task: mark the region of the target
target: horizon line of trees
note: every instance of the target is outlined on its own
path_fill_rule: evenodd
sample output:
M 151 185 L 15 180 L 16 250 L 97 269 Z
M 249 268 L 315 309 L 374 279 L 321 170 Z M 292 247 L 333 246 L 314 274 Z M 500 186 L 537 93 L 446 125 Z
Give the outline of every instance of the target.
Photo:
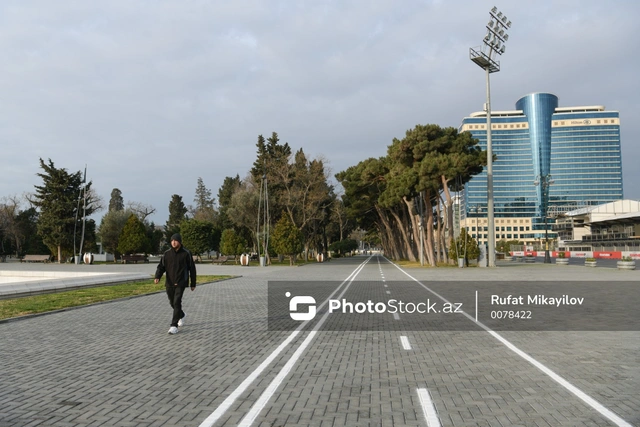
M 430 266 L 449 261 L 451 247 L 456 241 L 453 231 L 453 192 L 461 190 L 471 177 L 481 172 L 487 157 L 470 133 L 431 124 L 418 126 L 407 131 L 403 139 L 394 138 L 384 157 L 367 159 L 334 175 L 345 191 L 340 198 L 330 181 L 324 158 L 309 159 L 302 149 L 294 151 L 288 143 L 281 143 L 276 131 L 268 138 L 258 135 L 256 158 L 245 178 L 226 177 L 215 198 L 199 176 L 193 206 L 186 206 L 181 195 L 173 194 L 168 204 L 169 216 L 164 226 L 157 226 L 147 218 L 156 211 L 154 207 L 135 202 L 125 203 L 119 188 L 112 189 L 107 211 L 98 225 L 89 216 L 102 209 L 102 202 L 79 172 L 72 173 L 40 158 L 42 185 L 35 186 L 35 193 L 25 197 L 30 206 L 22 211 L 18 197 L 4 198 L 0 203 L 0 254 L 40 253 L 47 248 L 60 262 L 72 255 L 77 243 L 77 233 L 85 215 L 84 249 L 95 253 L 99 240 L 104 250 L 115 255 L 134 253 L 159 253 L 167 249 L 170 236 L 178 232 L 182 234 L 184 246 L 197 256 L 215 252 L 232 255 L 250 252 L 268 258 L 288 258 L 292 264 L 301 255 L 306 259 L 318 253 L 326 253 L 330 248 L 339 253 L 354 249 L 354 238 L 382 248 L 390 258 L 416 261 L 421 245 Z M 258 211 L 265 203 L 270 207 L 268 217 Z M 422 223 L 425 233 L 419 232 Z

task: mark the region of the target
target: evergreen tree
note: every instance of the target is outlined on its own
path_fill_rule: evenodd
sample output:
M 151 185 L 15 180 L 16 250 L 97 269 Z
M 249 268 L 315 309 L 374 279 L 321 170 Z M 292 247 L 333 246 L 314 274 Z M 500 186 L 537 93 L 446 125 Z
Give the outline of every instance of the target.
M 214 205 L 215 200 L 212 196 L 212 192 L 204 184 L 203 180 L 199 176 L 197 184 L 194 201 L 196 205 L 193 215 L 194 218 L 203 221 L 215 223 L 216 213 Z
M 218 196 L 219 214 L 216 223 L 218 230 L 225 230 L 234 226 L 234 223 L 227 213 L 234 193 L 241 187 L 241 181 L 239 175 L 235 177 L 225 177 L 223 184 L 218 191 Z
M 290 261 L 290 265 L 294 264 L 296 255 L 302 251 L 303 247 L 303 236 L 301 232 L 290 219 L 288 215 L 283 214 L 277 223 L 271 235 L 272 248 L 279 254 L 288 256 Z
M 468 234 L 466 228 L 462 228 L 459 237 L 451 242 L 449 250 L 450 258 L 452 259 L 465 258 L 465 265 L 468 265 L 468 260 L 477 260 L 480 255 L 480 252 L 477 241 Z
M 186 214 L 188 211 L 180 195 L 174 194 L 169 204 L 169 217 L 166 223 L 165 228 L 165 237 L 167 242 L 169 242 L 172 235 L 176 233 L 180 233 L 180 226 L 181 222 L 187 219 Z
M 120 237 L 127 221 L 133 212 L 129 210 L 111 210 L 103 216 L 99 229 L 99 234 L 103 247 L 106 252 L 114 254 L 114 259 L 117 259 L 120 254 L 118 250 Z
M 49 250 L 43 241 L 43 240 L 37 233 L 38 213 L 34 206 L 30 208 L 22 211 L 17 215 L 16 220 L 22 241 L 19 255 L 28 254 L 46 254 Z
M 156 254 L 164 252 L 162 245 L 163 241 L 164 234 L 161 227 L 156 227 L 154 222 L 149 223 L 145 220 L 143 220 L 144 225 L 145 223 L 146 229 L 147 239 L 149 244 L 147 252 L 151 254 Z
M 57 169 L 50 158 L 46 164 L 40 157 L 40 166 L 44 172 L 36 174 L 43 179 L 43 185 L 35 187 L 35 195 L 31 201 L 39 210 L 38 233 L 52 253 L 57 253 L 58 263 L 62 260 L 64 255 L 72 254 L 75 239 L 74 230 L 80 230 L 82 226 L 82 210 L 82 206 L 79 202 L 80 192 L 84 185 L 87 196 L 85 215 L 90 216 L 96 208 L 93 196 L 90 190 L 91 182 L 84 184 L 81 171 L 71 174 L 64 168 Z
M 114 188 L 111 193 L 108 210 L 109 212 L 114 211 L 120 211 L 124 210 L 124 201 L 122 196 L 122 192 L 118 188 Z
M 122 254 L 129 254 L 145 252 L 148 247 L 148 241 L 145 226 L 135 214 L 130 214 L 119 238 L 118 251 Z
M 214 228 L 212 223 L 195 219 L 190 219 L 182 222 L 180 227 L 184 246 L 190 250 L 193 255 L 199 255 L 213 249 L 215 245 L 215 237 L 219 241 L 220 237 L 216 235 Z
M 236 233 L 236 231 L 232 228 L 223 231 L 220 241 L 220 253 L 227 255 L 236 255 L 236 264 L 238 260 L 238 255 L 242 254 L 246 249 L 247 244 L 246 240 Z

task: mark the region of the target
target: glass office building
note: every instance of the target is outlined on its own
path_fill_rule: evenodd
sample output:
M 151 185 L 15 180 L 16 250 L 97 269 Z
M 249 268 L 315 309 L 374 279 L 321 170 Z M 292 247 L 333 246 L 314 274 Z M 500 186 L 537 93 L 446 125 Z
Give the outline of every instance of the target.
M 606 111 L 604 106 L 559 107 L 557 96 L 547 93 L 535 93 L 524 96 L 516 102 L 516 111 L 492 111 L 492 149 L 496 159 L 493 164 L 494 184 L 494 213 L 496 220 L 496 239 L 538 239 L 543 235 L 545 211 L 551 219 L 559 212 L 563 212 L 583 206 L 598 205 L 623 198 L 619 113 L 615 111 Z M 486 171 L 474 177 L 467 185 L 465 193 L 465 210 L 468 218 L 486 218 L 487 194 Z M 486 150 L 486 112 L 476 112 L 463 119 L 459 131 L 469 131 Z M 498 218 L 508 218 L 517 223 L 528 223 L 523 219 L 528 219 L 530 223 L 526 230 L 521 230 L 506 237 L 500 225 L 503 221 Z M 548 188 L 548 201 L 543 192 L 545 180 L 552 180 Z M 480 226 L 478 236 L 482 240 L 486 239 Z

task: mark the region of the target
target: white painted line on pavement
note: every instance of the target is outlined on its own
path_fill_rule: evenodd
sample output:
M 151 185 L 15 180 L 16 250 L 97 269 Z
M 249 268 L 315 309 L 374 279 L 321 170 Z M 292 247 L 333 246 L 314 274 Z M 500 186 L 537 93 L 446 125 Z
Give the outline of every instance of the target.
M 218 421 L 233 404 L 238 397 L 247 390 L 250 385 L 293 340 L 310 321 L 305 321 L 294 331 L 245 379 L 220 405 L 216 410 L 199 425 L 199 427 L 212 427 L 214 423 Z M 370 257 L 358 266 L 332 293 L 323 303 L 319 305 L 318 309 L 327 303 L 333 296 L 345 283 L 349 284 L 353 281 L 355 277 L 364 267 L 370 261 Z M 310 335 L 315 335 L 315 331 L 311 331 Z M 345 289 L 340 296 L 342 296 L 346 290 L 346 286 Z
M 403 348 L 405 350 L 412 350 L 412 348 L 407 336 L 400 336 L 400 340 Z
M 386 291 L 387 294 L 391 294 L 391 292 L 390 291 Z
M 395 320 L 400 320 L 400 317 L 398 313 L 396 312 L 392 314 L 394 315 L 393 316 Z
M 512 351 L 530 363 L 544 373 L 602 415 L 620 427 L 633 427 L 628 423 L 616 414 L 556 373 L 517 347 L 497 333 L 482 323 L 477 321 L 467 313 L 463 311 L 460 313 L 486 331 Z M 388 260 L 397 268 L 407 276 L 416 282 L 429 292 L 436 296 L 446 303 L 450 303 L 447 299 L 437 293 L 409 274 L 397 265 Z
M 318 331 L 331 313 L 327 311 L 320 320 L 314 325 L 313 329 L 308 335 L 302 343 L 261 395 L 238 425 L 238 427 L 247 427 L 251 426 L 260 413 L 277 390 L 277 389 L 296 363 L 316 335 Z M 363 262 L 352 274 L 345 287 L 337 298 L 342 298 L 357 275 L 364 267 L 367 262 Z
M 427 389 L 417 389 L 418 396 L 428 427 L 440 427 L 441 425 L 440 421 L 438 417 L 437 412 Z

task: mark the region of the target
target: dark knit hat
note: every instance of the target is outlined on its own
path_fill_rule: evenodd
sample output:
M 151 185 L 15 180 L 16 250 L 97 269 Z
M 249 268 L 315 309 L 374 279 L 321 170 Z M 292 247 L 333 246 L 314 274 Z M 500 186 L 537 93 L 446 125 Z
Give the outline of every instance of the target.
M 180 234 L 178 233 L 176 233 L 172 235 L 170 240 L 173 241 L 173 240 L 178 241 L 181 245 L 182 243 L 182 238 Z

